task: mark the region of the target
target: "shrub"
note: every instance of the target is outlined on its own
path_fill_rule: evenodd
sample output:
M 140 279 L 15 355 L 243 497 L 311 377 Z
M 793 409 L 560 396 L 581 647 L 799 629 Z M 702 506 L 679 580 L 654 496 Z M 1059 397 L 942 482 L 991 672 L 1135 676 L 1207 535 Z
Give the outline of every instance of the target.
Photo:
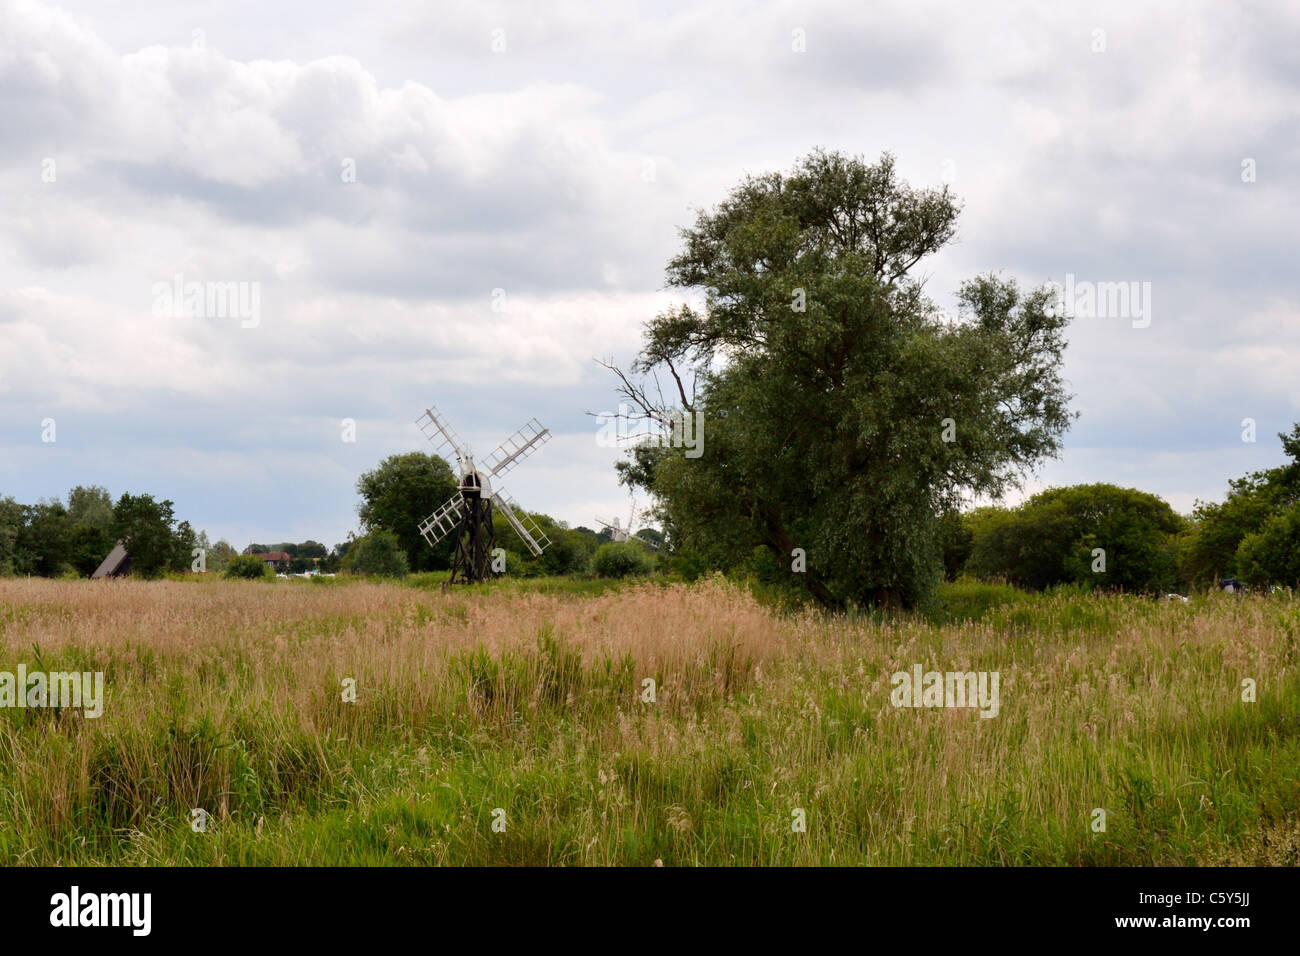
M 226 578 L 258 579 L 274 577 L 274 573 L 262 559 L 254 555 L 239 555 L 232 558 L 228 563 L 223 575 Z
M 684 580 L 692 582 L 704 575 L 708 569 L 706 559 L 697 551 L 690 548 L 685 548 L 680 551 L 663 559 L 668 572 L 680 575 Z
M 648 574 L 652 569 L 653 563 L 641 544 L 629 541 L 611 542 L 601 545 L 596 551 L 592 560 L 592 571 L 600 577 L 619 578 L 634 574 Z

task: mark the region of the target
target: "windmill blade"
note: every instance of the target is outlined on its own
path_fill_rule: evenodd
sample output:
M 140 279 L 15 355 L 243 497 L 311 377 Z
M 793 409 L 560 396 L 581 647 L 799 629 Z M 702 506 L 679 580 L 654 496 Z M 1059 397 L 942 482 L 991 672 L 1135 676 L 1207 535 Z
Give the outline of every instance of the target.
M 544 550 L 552 542 L 531 517 L 524 513 L 522 522 L 516 513 L 518 505 L 507 496 L 504 491 L 498 489 L 492 495 L 493 501 L 523 541 L 535 555 L 540 557 Z
M 420 524 L 419 531 L 429 544 L 433 546 L 457 528 L 460 522 L 464 506 L 464 499 L 459 490 L 455 495 L 441 506 Z
M 611 540 L 616 542 L 626 540 L 628 536 L 626 530 L 620 526 L 619 520 L 616 516 L 611 522 L 607 522 L 597 517 L 597 522 L 610 532 Z
M 549 430 L 543 427 L 537 419 L 533 418 L 489 455 L 482 466 L 492 477 L 502 477 L 516 465 L 534 452 L 552 436 Z
M 459 462 L 470 458 L 470 449 L 446 422 L 435 407 L 430 407 L 416 422 L 425 436 L 435 447 L 436 452 L 442 454 L 449 447 Z

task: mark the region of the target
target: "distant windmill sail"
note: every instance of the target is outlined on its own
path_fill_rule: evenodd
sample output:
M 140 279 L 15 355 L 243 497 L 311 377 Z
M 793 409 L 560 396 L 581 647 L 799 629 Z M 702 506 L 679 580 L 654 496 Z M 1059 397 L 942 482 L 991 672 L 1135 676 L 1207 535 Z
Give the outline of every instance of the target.
M 610 532 L 610 540 L 614 542 L 622 542 L 627 541 L 634 535 L 634 531 L 639 514 L 636 508 L 636 500 L 633 496 L 628 521 L 626 526 L 621 525 L 617 515 L 610 522 L 597 518 L 597 522 Z
M 629 536 L 629 529 L 624 529 L 620 524 L 618 517 L 614 517 L 611 521 L 607 522 L 598 518 L 597 522 L 610 532 L 610 540 L 616 542 L 626 541 Z
M 539 557 L 552 542 L 533 518 L 524 513 L 502 488 L 494 488 L 492 482 L 510 471 L 549 440 L 552 434 L 534 417 L 486 458 L 482 466 L 475 465 L 471 448 L 457 435 L 437 409 L 431 407 L 415 422 L 440 454 L 451 453 L 455 457 L 460 477 L 460 487 L 457 493 L 419 524 L 419 531 L 431 546 L 454 534 L 453 562 L 449 583 L 472 583 L 489 579 L 494 536 L 492 521 L 493 507 L 499 510 L 531 553 Z

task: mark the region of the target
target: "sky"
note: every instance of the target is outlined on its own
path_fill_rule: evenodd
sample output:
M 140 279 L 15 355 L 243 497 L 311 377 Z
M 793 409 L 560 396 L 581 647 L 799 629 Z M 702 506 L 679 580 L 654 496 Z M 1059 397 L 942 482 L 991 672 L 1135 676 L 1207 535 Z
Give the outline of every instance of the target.
M 699 209 L 710 209 L 747 175 L 789 169 L 817 146 L 874 160 L 888 150 L 912 186 L 950 185 L 964 204 L 956 241 L 920 266 L 929 296 L 950 309 L 961 281 L 988 272 L 1080 290 L 1124 282 L 1132 301 L 1074 299 L 1064 371 L 1078 416 L 1057 459 L 1046 462 L 1011 500 L 1052 485 L 1105 481 L 1158 493 L 1179 511 L 1223 496 L 1229 479 L 1284 460 L 1276 436 L 1300 417 L 1300 6 L 1283 3 L 475 3 L 194 0 L 136 2 L 0 0 L 0 493 L 31 503 L 86 483 L 173 500 L 178 516 L 232 544 L 342 540 L 357 527 L 355 479 L 390 454 L 428 449 L 414 419 L 434 404 L 481 457 L 535 415 L 554 437 L 504 481 L 519 503 L 579 526 L 630 512 L 592 412 L 615 410 L 614 378 L 594 360 L 632 361 L 644 322 L 684 298 L 664 285 L 664 268 Z M 195 316 L 167 298 L 178 282 L 220 292 Z

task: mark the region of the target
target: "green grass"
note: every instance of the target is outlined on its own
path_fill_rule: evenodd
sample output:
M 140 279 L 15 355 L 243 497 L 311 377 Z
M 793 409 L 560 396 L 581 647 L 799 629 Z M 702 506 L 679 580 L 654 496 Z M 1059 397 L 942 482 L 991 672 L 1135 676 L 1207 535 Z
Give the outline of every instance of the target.
M 543 576 L 539 577 L 503 577 L 473 587 L 486 593 L 509 595 L 532 594 L 557 595 L 575 597 L 600 595 L 642 583 L 644 579 L 629 578 L 619 579 L 590 576 Z M 411 574 L 399 582 L 404 585 L 424 589 L 442 589 L 448 580 L 449 571 L 435 571 Z M 457 585 L 451 590 L 463 590 L 465 585 Z
M 175 865 L 1087 865 L 1300 864 L 1300 602 L 1203 594 L 1187 604 L 1116 595 L 1032 595 L 964 581 L 947 587 L 930 615 L 883 620 L 772 612 L 718 581 L 689 587 L 532 579 L 443 592 L 416 578 L 400 584 L 266 587 L 257 582 L 143 583 L 103 589 L 89 582 L 0 582 L 0 668 L 104 670 L 109 689 L 104 718 L 94 721 L 68 711 L 0 709 L 0 863 L 14 864 Z M 890 707 L 889 676 L 916 663 L 933 670 L 998 670 L 1003 684 L 1000 714 Z M 360 702 L 340 701 L 339 678 L 356 676 Z M 193 807 L 212 814 L 207 833 L 190 828 Z M 1241 700 L 1242 679 L 1256 680 L 1258 700 Z M 657 700 L 641 700 L 644 679 L 656 681 Z M 1090 828 L 1095 808 L 1106 811 L 1105 832 Z

